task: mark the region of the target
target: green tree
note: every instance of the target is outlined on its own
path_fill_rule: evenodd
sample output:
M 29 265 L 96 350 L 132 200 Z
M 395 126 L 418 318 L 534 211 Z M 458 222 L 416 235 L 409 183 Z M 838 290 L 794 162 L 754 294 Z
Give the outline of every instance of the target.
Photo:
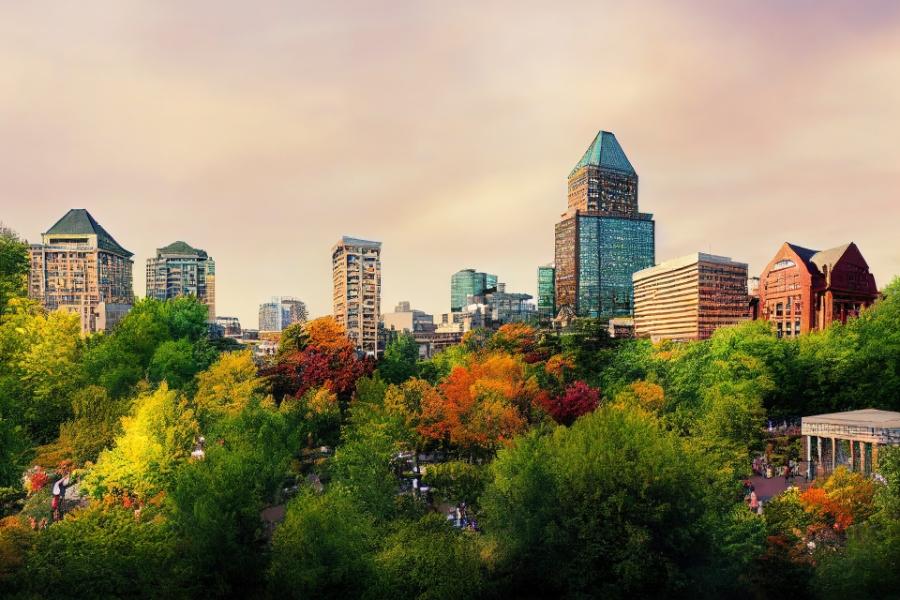
M 351 495 L 339 486 L 334 486 L 326 494 L 318 496 L 306 491 L 288 504 L 285 519 L 275 532 L 272 545 L 272 556 L 268 576 L 269 588 L 273 596 L 295 598 L 344 598 L 364 596 L 374 581 L 374 559 L 376 531 L 371 517 L 354 502 Z
M 111 446 L 116 438 L 121 432 L 121 420 L 130 410 L 130 401 L 126 399 L 111 399 L 104 387 L 93 385 L 80 390 L 73 395 L 72 404 L 74 419 L 64 424 L 61 429 L 61 439 L 67 447 L 71 447 L 74 460 L 78 463 L 96 460 L 101 451 Z
M 418 345 L 413 335 L 403 332 L 387 346 L 382 360 L 379 364 L 378 369 L 382 379 L 388 383 L 399 384 L 417 375 L 417 363 L 419 354 Z
M 35 544 L 29 553 L 23 577 L 23 587 L 34 597 L 107 598 L 130 597 L 154 598 L 161 597 L 184 598 L 182 570 L 176 539 L 168 522 L 151 514 L 143 514 L 137 519 L 133 510 L 120 507 L 111 507 L 96 503 L 87 508 L 77 510 L 36 537 Z
M 19 238 L 16 232 L 0 224 L 0 316 L 5 312 L 9 300 L 14 297 L 23 297 L 27 294 L 26 285 L 29 268 L 28 247 L 27 243 Z
M 710 559 L 711 539 L 704 526 L 708 506 L 706 476 L 698 457 L 676 436 L 663 430 L 655 419 L 637 410 L 602 408 L 576 421 L 572 427 L 555 429 L 549 436 L 534 432 L 518 439 L 510 449 L 501 450 L 492 466 L 493 479 L 482 498 L 485 528 L 498 551 L 499 564 L 507 581 L 506 594 L 553 597 L 678 595 L 687 593 L 694 580 L 691 573 Z
M 481 597 L 484 590 L 484 568 L 474 534 L 454 530 L 442 515 L 431 513 L 414 522 L 398 522 L 375 558 L 375 566 L 380 584 L 378 596 L 385 598 L 414 598 L 422 600 L 460 599 Z

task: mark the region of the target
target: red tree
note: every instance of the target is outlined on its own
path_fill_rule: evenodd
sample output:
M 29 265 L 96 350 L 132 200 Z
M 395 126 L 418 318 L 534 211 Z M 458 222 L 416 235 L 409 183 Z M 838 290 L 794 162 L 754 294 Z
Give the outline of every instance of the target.
M 543 406 L 555 421 L 561 424 L 570 425 L 579 417 L 592 411 L 599 405 L 599 391 L 582 381 L 576 381 L 569 385 L 561 396 L 553 397 L 545 394 L 541 400 Z

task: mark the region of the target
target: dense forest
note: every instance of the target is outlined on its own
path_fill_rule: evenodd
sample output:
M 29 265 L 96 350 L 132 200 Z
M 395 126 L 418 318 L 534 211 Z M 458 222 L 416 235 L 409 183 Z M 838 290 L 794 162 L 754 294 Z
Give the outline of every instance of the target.
M 82 338 L 77 316 L 44 310 L 25 296 L 26 246 L 12 231 L 1 231 L 0 245 L 0 594 L 13 598 L 74 597 L 523 598 L 730 597 L 900 597 L 900 451 L 883 450 L 878 480 L 841 470 L 805 490 L 791 489 L 769 502 L 761 515 L 748 510 L 744 490 L 752 456 L 766 448 L 766 419 L 792 419 L 803 415 L 870 407 L 900 411 L 900 279 L 887 286 L 878 304 L 847 324 L 794 339 L 778 339 L 765 322 L 718 330 L 709 341 L 682 344 L 610 339 L 600 321 L 582 320 L 563 333 L 522 324 L 467 333 L 463 343 L 423 362 L 412 337 L 400 335 L 380 361 L 359 357 L 333 319 L 321 318 L 285 330 L 277 356 L 262 365 L 238 345 L 207 339 L 206 308 L 193 299 L 141 300 L 112 332 Z M 62 481 L 68 488 L 54 510 L 54 487 Z

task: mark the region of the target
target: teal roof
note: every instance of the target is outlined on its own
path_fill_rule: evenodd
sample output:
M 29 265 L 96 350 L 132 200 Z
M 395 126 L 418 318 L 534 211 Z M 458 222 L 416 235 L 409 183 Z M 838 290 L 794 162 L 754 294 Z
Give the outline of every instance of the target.
M 635 171 L 613 133 L 605 131 L 600 131 L 570 174 L 570 176 L 583 166 L 592 165 L 637 175 Z
M 111 235 L 97 222 L 86 209 L 71 209 L 47 231 L 45 235 L 96 235 L 99 248 L 128 257 L 134 254 L 120 246 Z
M 158 254 L 196 255 L 202 257 L 206 257 L 207 254 L 204 250 L 195 248 L 183 241 L 177 241 L 156 250 Z

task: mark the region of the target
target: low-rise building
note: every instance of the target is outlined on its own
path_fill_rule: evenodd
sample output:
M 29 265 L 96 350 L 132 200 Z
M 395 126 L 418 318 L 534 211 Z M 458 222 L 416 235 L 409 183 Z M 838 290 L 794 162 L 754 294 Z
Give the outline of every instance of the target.
M 215 319 L 215 324 L 222 328 L 222 334 L 224 337 L 239 338 L 242 336 L 242 329 L 238 318 L 227 316 L 217 316 Z
M 382 314 L 382 321 L 385 329 L 389 331 L 393 330 L 400 332 L 433 332 L 435 328 L 434 316 L 423 311 L 411 308 L 410 302 L 406 301 L 402 301 L 396 305 L 394 312 Z
M 653 267 L 636 272 L 633 276 L 634 288 L 634 329 L 636 337 L 649 337 L 654 341 L 665 339 L 682 341 L 708 339 L 718 327 L 734 325 L 747 319 L 748 296 L 747 289 L 747 263 L 734 262 L 731 258 L 701 253 L 693 254 L 666 261 Z
M 259 305 L 259 319 L 258 326 L 260 331 L 280 332 L 292 324 L 307 322 L 308 313 L 305 303 L 298 298 L 287 296 L 273 297 L 267 302 Z
M 759 318 L 775 323 L 777 335 L 788 337 L 824 329 L 834 321 L 844 323 L 877 300 L 878 292 L 874 277 L 857 246 L 853 242 L 823 251 L 813 250 L 785 242 L 761 274 L 759 286 Z

